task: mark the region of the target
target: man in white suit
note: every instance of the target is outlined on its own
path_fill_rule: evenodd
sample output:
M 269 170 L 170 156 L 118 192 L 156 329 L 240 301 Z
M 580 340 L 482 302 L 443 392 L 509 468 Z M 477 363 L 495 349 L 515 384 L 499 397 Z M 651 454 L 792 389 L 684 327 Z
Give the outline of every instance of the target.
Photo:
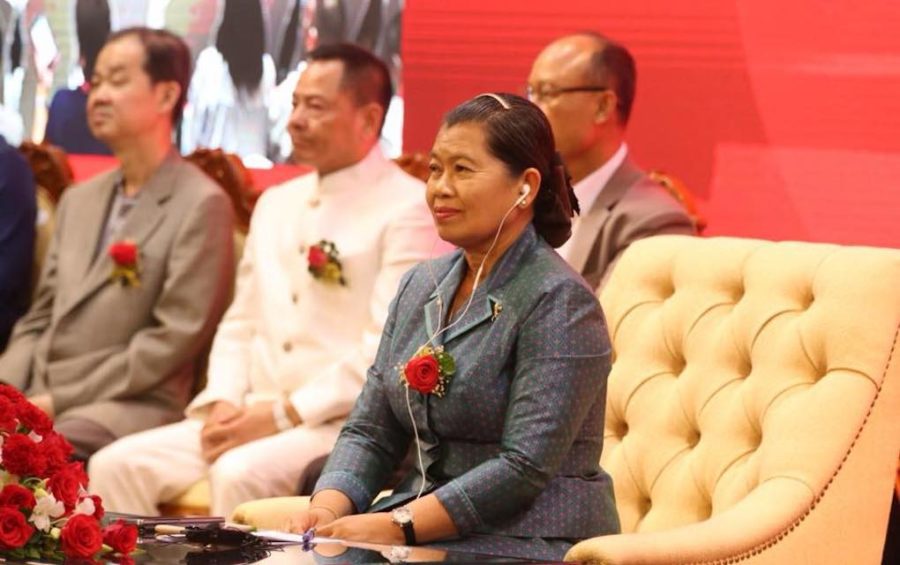
M 154 515 L 158 503 L 174 498 L 203 476 L 211 478 L 212 513 L 226 516 L 242 501 L 293 493 L 309 462 L 330 453 L 344 419 L 353 406 L 375 354 L 389 305 L 403 273 L 416 263 L 427 258 L 437 237 L 425 204 L 423 184 L 409 176 L 382 155 L 377 142 L 392 89 L 385 64 L 360 47 L 340 44 L 316 48 L 295 90 L 289 126 L 296 160 L 316 166 L 317 171 L 266 191 L 256 206 L 238 275 L 235 299 L 218 329 L 210 358 L 208 387 L 187 407 L 188 420 L 122 440 L 95 455 L 90 464 L 91 483 L 108 509 Z

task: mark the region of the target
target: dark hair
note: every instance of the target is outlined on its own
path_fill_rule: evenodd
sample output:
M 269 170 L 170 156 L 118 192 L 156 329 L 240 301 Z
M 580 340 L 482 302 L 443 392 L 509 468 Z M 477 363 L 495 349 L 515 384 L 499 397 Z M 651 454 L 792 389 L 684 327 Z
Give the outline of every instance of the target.
M 84 61 L 83 68 L 84 81 L 90 81 L 93 74 L 97 57 L 111 31 L 110 16 L 110 9 L 107 0 L 77 0 L 75 9 L 76 31 L 80 54 Z
M 292 64 L 300 27 L 300 0 L 292 0 L 293 7 L 286 26 L 276 62 L 276 80 L 279 84 L 293 68 Z
M 186 100 L 191 71 L 191 57 L 189 49 L 184 41 L 173 33 L 163 29 L 156 29 L 145 27 L 131 27 L 114 32 L 107 40 L 106 44 L 130 37 L 137 39 L 144 48 L 145 56 L 143 68 L 153 84 L 166 81 L 175 81 L 181 88 L 179 98 L 172 110 L 172 123 L 176 124 L 180 119 Z
M 343 62 L 342 88 L 352 93 L 358 106 L 374 102 L 378 103 L 383 109 L 382 126 L 393 94 L 393 90 L 389 72 L 386 64 L 366 49 L 350 43 L 338 43 L 317 46 L 308 56 L 308 62 L 337 60 Z
M 636 92 L 636 82 L 637 78 L 635 61 L 628 49 L 619 43 L 595 32 L 583 32 L 579 34 L 593 38 L 596 42 L 596 50 L 592 53 L 588 70 L 588 78 L 599 83 L 605 83 L 615 92 L 617 99 L 617 112 L 622 124 L 627 124 L 631 114 Z
M 541 183 L 534 201 L 534 216 L 532 222 L 539 235 L 556 249 L 568 240 L 571 234 L 571 220 L 573 213 L 579 211 L 578 204 L 567 173 L 557 152 L 550 123 L 540 108 L 522 97 L 506 93 L 492 95 L 480 95 L 459 105 L 446 115 L 443 122 L 444 128 L 463 123 L 477 123 L 483 125 L 489 152 L 495 157 L 505 163 L 511 175 L 517 176 L 530 167 L 536 168 L 541 174 Z M 494 96 L 501 98 L 509 107 L 502 105 Z
M 250 93 L 257 90 L 263 75 L 263 56 L 265 51 L 263 15 L 259 0 L 225 0 L 222 19 L 217 32 L 216 47 L 227 63 L 232 82 L 237 90 Z

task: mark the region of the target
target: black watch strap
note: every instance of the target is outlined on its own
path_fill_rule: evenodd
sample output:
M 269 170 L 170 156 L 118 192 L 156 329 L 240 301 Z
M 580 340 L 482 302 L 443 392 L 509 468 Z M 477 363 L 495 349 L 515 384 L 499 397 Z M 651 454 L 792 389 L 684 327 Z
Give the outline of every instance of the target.
M 413 524 L 411 520 L 400 525 L 404 534 L 405 540 L 406 545 L 411 546 L 416 545 L 416 540 Z

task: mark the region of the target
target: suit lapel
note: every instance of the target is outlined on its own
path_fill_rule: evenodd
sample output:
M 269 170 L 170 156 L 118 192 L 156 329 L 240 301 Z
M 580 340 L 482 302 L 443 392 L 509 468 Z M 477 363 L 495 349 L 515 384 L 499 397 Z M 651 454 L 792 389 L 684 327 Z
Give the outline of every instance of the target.
M 640 173 L 627 158 L 617 169 L 597 197 L 589 211 L 581 218 L 577 227 L 578 237 L 573 239 L 570 251 L 570 265 L 579 273 L 583 272 L 589 255 L 594 246 L 597 239 L 601 236 L 602 228 L 609 216 L 611 208 L 619 201 Z
M 442 345 L 447 338 L 447 331 L 437 334 L 444 326 L 444 317 L 448 309 L 465 273 L 465 257 L 460 251 L 455 260 L 451 263 L 449 271 L 445 274 L 435 273 L 435 277 L 439 277 L 440 282 L 423 307 L 427 332 L 429 338 L 434 346 Z
M 97 179 L 98 183 L 106 186 L 100 198 L 89 199 L 80 207 L 78 222 L 85 229 L 72 230 L 72 234 L 77 241 L 77 245 L 72 248 L 80 253 L 77 260 L 80 264 L 79 272 L 83 275 L 83 281 L 87 279 L 91 272 L 98 244 L 104 228 L 107 214 L 112 201 L 113 195 L 121 178 L 121 171 L 116 170 L 111 172 L 107 176 Z
M 114 236 L 114 241 L 129 240 L 134 241 L 140 253 L 142 246 L 165 216 L 165 203 L 170 197 L 176 174 L 172 161 L 178 159 L 177 154 L 171 152 L 141 190 L 138 200 L 126 219 L 119 234 Z M 110 282 L 113 264 L 105 249 L 100 249 L 94 261 L 90 263 L 108 213 L 109 202 L 99 204 L 100 212 L 93 224 L 96 228 L 87 255 L 89 264 L 85 278 L 73 300 L 65 311 L 70 310 L 87 298 L 100 287 Z M 115 189 L 117 183 L 113 182 L 111 191 Z
M 446 331 L 443 340 L 445 344 L 457 339 L 488 321 L 493 320 L 502 307 L 502 289 L 513 277 L 523 256 L 537 243 L 537 234 L 530 224 L 516 242 L 512 245 L 495 265 L 493 270 L 484 282 L 475 289 L 470 308 L 460 320 Z M 451 290 L 455 292 L 464 270 L 460 269 L 459 274 L 455 279 L 455 283 Z M 460 261 L 464 266 L 464 258 L 460 257 Z

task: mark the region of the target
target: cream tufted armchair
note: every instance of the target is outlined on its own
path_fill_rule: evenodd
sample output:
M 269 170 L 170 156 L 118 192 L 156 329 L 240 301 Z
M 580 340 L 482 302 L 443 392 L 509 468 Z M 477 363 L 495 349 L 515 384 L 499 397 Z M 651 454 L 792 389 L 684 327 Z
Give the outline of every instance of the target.
M 567 560 L 603 563 L 878 563 L 883 546 L 900 440 L 900 251 L 805 243 L 776 243 L 742 239 L 663 236 L 636 242 L 624 254 L 602 295 L 615 355 L 608 391 L 603 466 L 612 475 L 623 534 L 587 540 L 570 549 Z

